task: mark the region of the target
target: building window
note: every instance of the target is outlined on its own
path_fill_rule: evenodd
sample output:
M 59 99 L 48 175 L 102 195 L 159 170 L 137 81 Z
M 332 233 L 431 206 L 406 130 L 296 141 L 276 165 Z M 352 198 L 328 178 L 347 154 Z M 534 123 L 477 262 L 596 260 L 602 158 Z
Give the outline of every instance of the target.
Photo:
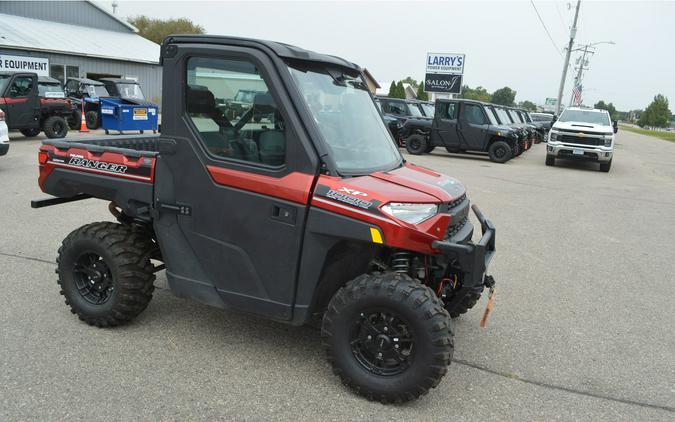
M 50 76 L 53 78 L 57 79 L 62 83 L 64 82 L 64 78 L 65 74 L 64 67 L 63 65 L 57 65 L 54 64 L 50 65 Z
M 79 77 L 79 66 L 66 66 L 66 77 L 69 78 L 75 78 Z

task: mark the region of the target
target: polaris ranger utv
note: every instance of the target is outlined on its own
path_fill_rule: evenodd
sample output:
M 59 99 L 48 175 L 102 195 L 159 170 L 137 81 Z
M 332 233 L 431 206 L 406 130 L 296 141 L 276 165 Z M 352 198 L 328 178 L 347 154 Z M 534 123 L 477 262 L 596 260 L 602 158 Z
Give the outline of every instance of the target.
M 39 186 L 55 198 L 33 201 L 34 208 L 93 197 L 106 200 L 119 223 L 101 222 L 88 224 L 70 233 L 60 247 L 57 260 L 58 283 L 72 312 L 87 323 L 101 328 L 126 323 L 141 313 L 152 299 L 154 274 L 164 267 L 170 288 L 175 294 L 221 308 L 234 308 L 294 325 L 302 325 L 322 318 L 321 334 L 330 364 L 345 384 L 372 400 L 395 403 L 415 399 L 439 383 L 451 360 L 454 343 L 451 316 L 458 316 L 474 305 L 485 288 L 493 289 L 494 281 L 485 271 L 495 252 L 495 227 L 473 206 L 483 234 L 474 244 L 469 202 L 463 185 L 452 178 L 404 161 L 377 111 L 358 66 L 337 57 L 319 54 L 281 43 L 215 36 L 170 36 L 162 43 L 164 122 L 161 135 L 89 139 L 75 142 L 45 141 L 39 150 Z M 216 95 L 232 95 L 252 80 L 259 87 L 250 109 L 236 120 L 230 120 L 217 108 Z M 269 124 L 251 122 L 257 113 L 273 116 Z
M 4 109 L 6 124 L 10 130 L 19 130 L 25 137 L 35 137 L 42 131 L 49 138 L 64 138 L 68 131 L 67 119 L 71 116 L 71 102 L 64 98 L 51 98 L 43 94 L 38 86 L 38 74 L 30 72 L 20 72 L 16 73 L 0 72 L 0 107 Z
M 491 111 L 487 109 L 488 104 L 470 100 L 455 100 L 438 99 L 436 105 L 433 120 L 411 120 L 405 123 L 399 132 L 409 153 L 415 155 L 431 152 L 437 146 L 444 146 L 449 153 L 460 153 L 471 151 L 487 152 L 491 162 L 504 163 L 514 156 L 517 151 L 518 143 L 518 134 L 508 126 L 500 125 Z

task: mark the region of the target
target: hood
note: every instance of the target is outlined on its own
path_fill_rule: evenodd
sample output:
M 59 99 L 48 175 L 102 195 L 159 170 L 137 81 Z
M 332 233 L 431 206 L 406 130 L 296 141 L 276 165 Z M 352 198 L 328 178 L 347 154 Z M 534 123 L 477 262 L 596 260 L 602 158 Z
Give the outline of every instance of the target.
M 613 133 L 613 129 L 612 126 L 599 125 L 585 122 L 578 122 L 572 121 L 568 122 L 564 122 L 556 121 L 552 128 L 554 129 L 570 131 L 584 132 L 604 134 Z

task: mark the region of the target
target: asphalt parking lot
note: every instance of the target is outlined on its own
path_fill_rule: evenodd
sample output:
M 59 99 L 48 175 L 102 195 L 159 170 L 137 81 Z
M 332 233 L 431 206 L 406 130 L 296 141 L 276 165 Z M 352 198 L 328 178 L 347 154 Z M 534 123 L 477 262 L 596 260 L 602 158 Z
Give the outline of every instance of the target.
M 310 327 L 294 328 L 232 312 L 226 312 L 176 298 L 165 287 L 165 277 L 159 273 L 155 295 L 148 309 L 129 326 L 113 329 L 97 329 L 78 321 L 64 304 L 56 284 L 54 259 L 61 240 L 72 230 L 88 222 L 111 219 L 103 202 L 91 200 L 32 211 L 28 202 L 41 196 L 37 184 L 37 141 L 14 135 L 8 156 L 0 157 L 0 287 L 3 293 L 0 314 L 0 420 L 312 420 L 675 420 L 675 265 L 675 144 L 620 131 L 612 170 L 608 174 L 597 171 L 597 165 L 572 163 L 544 167 L 545 144 L 541 144 L 505 165 L 495 164 L 480 156 L 455 156 L 439 151 L 409 160 L 459 178 L 467 187 L 470 197 L 497 226 L 498 252 L 491 270 L 497 281 L 497 301 L 487 329 L 478 328 L 486 298 L 471 312 L 457 321 L 455 360 L 441 384 L 420 400 L 400 406 L 387 406 L 367 401 L 345 389 L 332 374 L 321 350 L 318 331 Z

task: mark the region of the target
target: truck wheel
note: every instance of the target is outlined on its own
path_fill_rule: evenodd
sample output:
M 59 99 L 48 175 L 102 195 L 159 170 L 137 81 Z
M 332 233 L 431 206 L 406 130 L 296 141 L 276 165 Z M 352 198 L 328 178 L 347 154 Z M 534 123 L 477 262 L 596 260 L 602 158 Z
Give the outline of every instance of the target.
M 99 128 L 99 117 L 97 112 L 95 111 L 87 111 L 85 114 L 85 119 L 87 128 L 90 130 L 95 130 Z
M 43 130 L 46 136 L 51 139 L 56 138 L 64 138 L 68 131 L 68 125 L 66 121 L 63 117 L 57 116 L 51 116 L 44 121 L 43 126 Z
M 421 135 L 411 135 L 405 140 L 406 149 L 409 153 L 415 155 L 419 155 L 423 154 L 426 150 L 428 146 L 428 142 L 425 136 Z
M 37 136 L 40 132 L 41 130 L 38 128 L 33 128 L 31 129 L 21 129 L 20 132 L 26 137 L 33 137 Z
M 554 166 L 555 164 L 555 156 L 551 155 L 547 155 L 546 158 L 545 162 L 546 166 Z
M 99 222 L 86 225 L 70 233 L 65 239 L 59 249 L 57 260 L 58 283 L 61 288 L 60 293 L 65 296 L 65 302 L 80 319 L 88 324 L 103 327 L 115 326 L 129 322 L 146 308 L 151 299 L 154 288 L 154 269 L 149 257 L 154 247 L 149 237 L 125 225 L 107 222 Z
M 609 172 L 611 167 L 612 160 L 610 159 L 608 162 L 604 163 L 600 163 L 600 171 L 603 172 Z
M 488 151 L 489 157 L 492 162 L 500 163 L 504 163 L 510 159 L 512 153 L 511 148 L 507 142 L 503 141 L 495 141 L 489 146 Z
M 322 323 L 322 342 L 333 370 L 343 383 L 366 398 L 384 403 L 399 403 L 415 399 L 427 393 L 430 388 L 436 387 L 446 373 L 453 354 L 453 337 L 452 322 L 442 303 L 431 289 L 400 273 L 373 273 L 359 276 L 338 291 L 330 301 Z
M 73 130 L 79 130 L 81 126 L 81 123 L 82 115 L 80 111 L 74 111 L 68 119 L 68 124 L 70 129 Z

